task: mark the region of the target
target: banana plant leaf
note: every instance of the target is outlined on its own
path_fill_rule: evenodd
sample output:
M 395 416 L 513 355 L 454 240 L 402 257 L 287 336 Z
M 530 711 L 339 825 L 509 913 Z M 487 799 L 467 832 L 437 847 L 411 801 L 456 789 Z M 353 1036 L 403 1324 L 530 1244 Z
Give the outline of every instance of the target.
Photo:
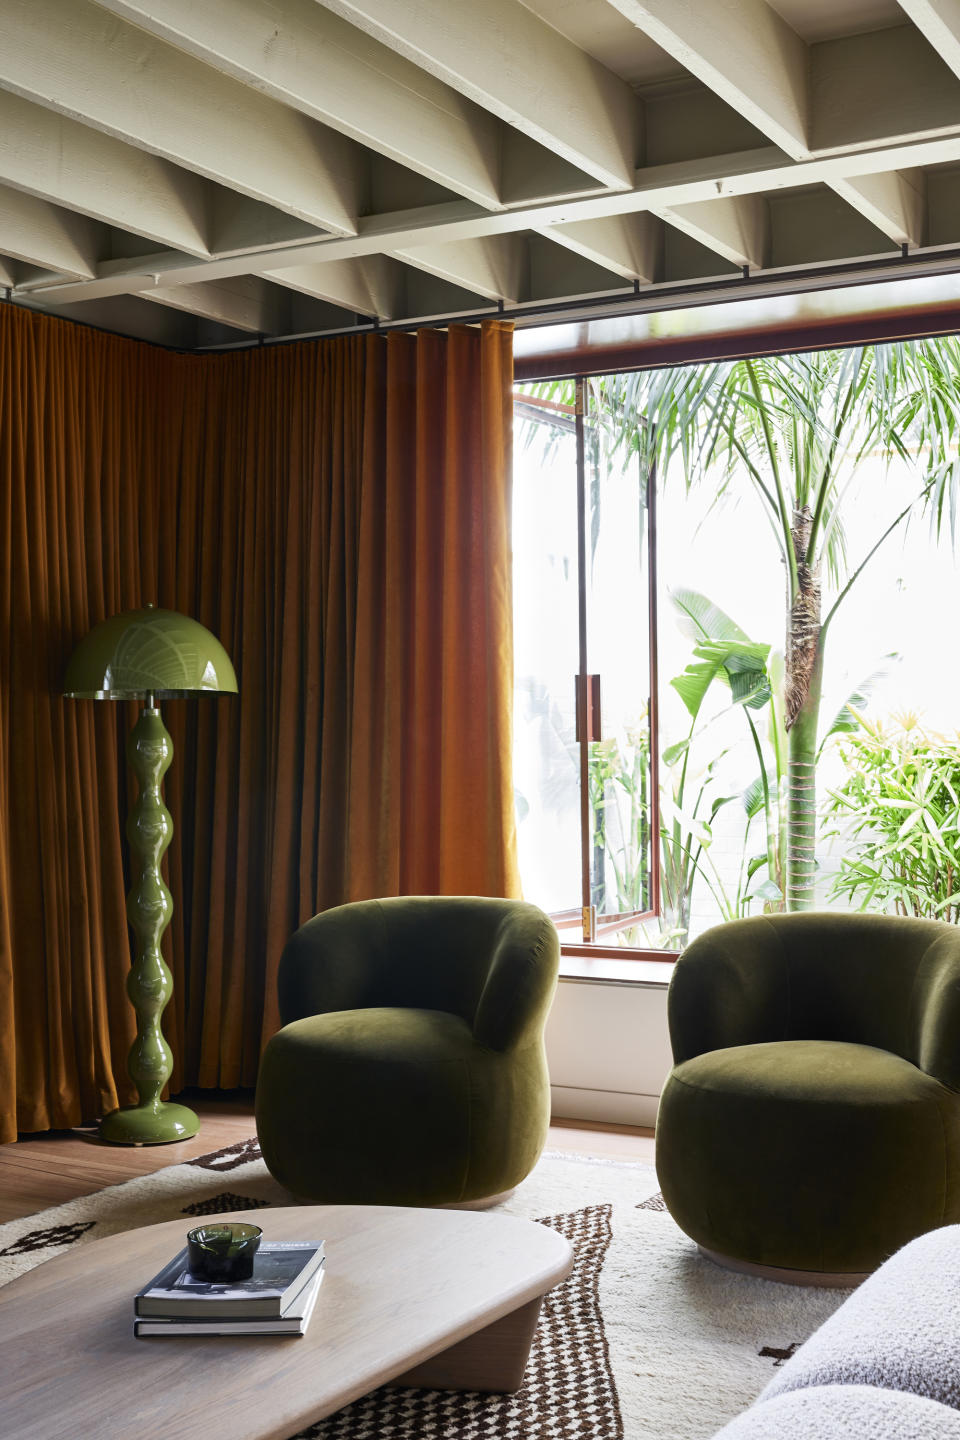
M 676 612 L 678 625 L 681 631 L 697 642 L 713 640 L 750 643 L 748 635 L 718 606 L 702 593 L 691 589 L 679 587 L 670 592 L 670 598 Z
M 721 680 L 730 687 L 734 703 L 747 705 L 751 708 L 762 708 L 772 697 L 765 664 L 771 646 L 743 640 L 707 640 L 693 649 L 697 660 L 690 663 L 682 673 L 670 682 L 679 695 L 692 718 L 696 719 L 708 690 L 715 681 Z

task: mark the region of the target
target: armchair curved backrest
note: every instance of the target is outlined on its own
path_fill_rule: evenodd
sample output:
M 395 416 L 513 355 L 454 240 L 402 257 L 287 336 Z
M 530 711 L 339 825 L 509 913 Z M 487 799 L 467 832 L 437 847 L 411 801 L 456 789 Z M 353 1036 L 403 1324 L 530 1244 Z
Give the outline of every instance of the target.
M 831 1039 L 873 1046 L 896 1053 L 952 1088 L 960 1089 L 960 928 L 937 922 L 891 916 L 824 912 L 753 917 L 715 927 L 693 941 L 675 965 L 668 1000 L 669 1026 L 675 1064 L 711 1050 L 776 1040 Z
M 278 981 L 280 1014 L 283 1025 L 314 1014 L 384 1006 L 439 1010 L 460 1016 L 471 1026 L 477 1042 L 491 1049 L 504 1050 L 522 1045 L 540 1037 L 554 993 L 559 961 L 559 940 L 553 924 L 539 908 L 520 901 L 481 897 L 398 897 L 350 903 L 322 913 L 305 923 L 288 942 L 281 958 Z

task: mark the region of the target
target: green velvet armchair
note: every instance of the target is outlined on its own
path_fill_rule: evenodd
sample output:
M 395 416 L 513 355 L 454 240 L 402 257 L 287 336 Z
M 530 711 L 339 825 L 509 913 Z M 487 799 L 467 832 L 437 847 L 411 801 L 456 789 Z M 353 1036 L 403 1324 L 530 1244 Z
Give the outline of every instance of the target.
M 352 903 L 320 914 L 300 928 L 285 948 L 278 977 L 282 1029 L 269 1040 L 262 1059 L 256 1095 L 257 1128 L 264 1159 L 272 1175 L 297 1196 L 316 1202 L 427 1205 L 481 1201 L 513 1188 L 530 1171 L 541 1152 L 549 1124 L 550 1096 L 543 1031 L 556 985 L 559 955 L 558 934 L 546 914 L 524 902 L 474 897 L 406 897 Z
M 662 1095 L 657 1127 L 657 1166 L 665 1203 L 681 1228 L 714 1258 L 751 1268 L 788 1272 L 781 1277 L 853 1283 L 916 1235 L 960 1218 L 960 930 L 947 924 L 877 915 L 814 912 L 753 918 L 713 928 L 691 944 L 675 966 L 667 1002 L 674 1065 Z

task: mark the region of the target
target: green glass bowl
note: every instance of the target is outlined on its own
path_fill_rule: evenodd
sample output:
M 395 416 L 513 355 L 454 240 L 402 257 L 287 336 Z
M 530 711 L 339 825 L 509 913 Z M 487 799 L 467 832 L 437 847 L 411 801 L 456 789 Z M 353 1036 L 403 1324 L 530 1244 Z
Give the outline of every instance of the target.
M 187 1237 L 188 1265 L 190 1273 L 197 1278 L 212 1282 L 234 1282 L 250 1279 L 253 1273 L 255 1255 L 260 1243 L 262 1232 L 259 1226 L 242 1223 L 220 1223 L 201 1226 L 189 1231 Z

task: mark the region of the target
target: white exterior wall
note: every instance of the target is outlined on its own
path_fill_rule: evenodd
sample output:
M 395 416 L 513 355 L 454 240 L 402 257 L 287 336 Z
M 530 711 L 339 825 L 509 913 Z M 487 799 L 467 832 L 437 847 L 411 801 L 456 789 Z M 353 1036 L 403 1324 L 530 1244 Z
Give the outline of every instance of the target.
M 548 1022 L 546 1037 L 554 1115 L 558 1117 L 648 1126 L 654 1126 L 659 1096 L 672 1063 L 666 1019 L 667 985 L 562 978 Z

